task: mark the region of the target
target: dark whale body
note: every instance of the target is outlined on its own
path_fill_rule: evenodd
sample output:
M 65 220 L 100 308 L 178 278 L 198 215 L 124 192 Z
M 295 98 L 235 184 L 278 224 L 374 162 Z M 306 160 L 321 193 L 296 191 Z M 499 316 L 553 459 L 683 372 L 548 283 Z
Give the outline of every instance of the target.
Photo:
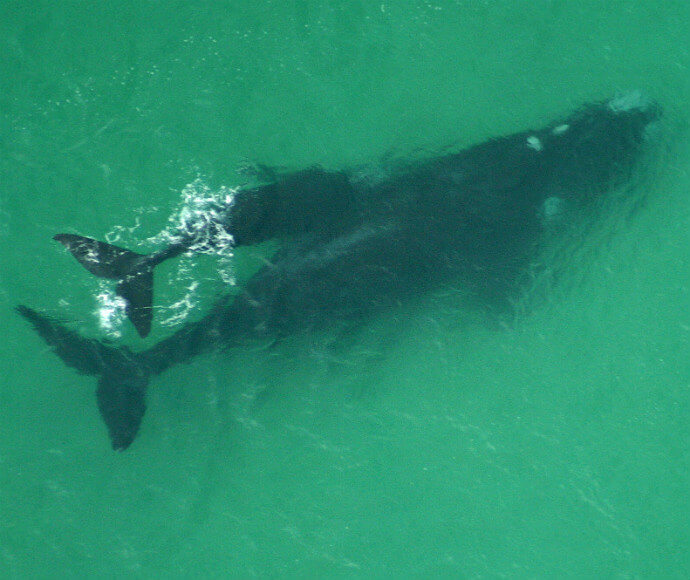
M 269 173 L 266 184 L 240 190 L 226 206 L 215 207 L 214 218 L 199 229 L 179 231 L 173 243 L 152 255 L 142 255 L 75 234 L 55 235 L 92 274 L 118 280 L 118 294 L 127 301 L 127 314 L 141 336 L 149 334 L 153 316 L 153 267 L 192 248 L 201 235 L 212 244 L 231 234 L 235 247 L 276 239 L 282 243 L 272 260 L 248 281 L 239 295 L 223 297 L 201 321 L 190 323 L 144 352 L 133 352 L 127 347 L 113 347 L 82 336 L 54 320 L 23 305 L 17 308 L 65 363 L 81 373 L 98 376 L 97 401 L 115 450 L 124 450 L 134 441 L 145 411 L 145 391 L 150 378 L 205 351 L 228 348 L 253 338 L 276 338 L 345 321 L 360 320 L 450 280 L 461 280 L 489 303 L 507 299 L 529 263 L 544 231 L 573 209 L 583 209 L 629 178 L 660 116 L 660 108 L 635 90 L 602 102 L 585 105 L 570 116 L 541 129 L 494 139 L 459 152 L 421 161 L 396 169 L 327 171 L 318 167 L 285 174 Z

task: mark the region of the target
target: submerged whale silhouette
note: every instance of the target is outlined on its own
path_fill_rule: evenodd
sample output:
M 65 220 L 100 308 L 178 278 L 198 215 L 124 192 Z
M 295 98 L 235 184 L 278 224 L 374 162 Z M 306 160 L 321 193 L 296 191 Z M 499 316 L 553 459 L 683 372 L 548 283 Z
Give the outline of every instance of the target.
M 266 172 L 266 183 L 240 190 L 226 205 L 219 205 L 201 228 L 180 230 L 168 246 L 147 256 L 82 236 L 62 233 L 55 236 L 87 270 L 98 276 L 118 280 L 117 292 L 126 302 L 128 316 L 142 338 L 150 332 L 153 316 L 153 268 L 162 262 L 194 249 L 200 236 L 214 245 L 230 235 L 236 247 L 277 239 L 281 246 L 271 260 L 246 283 L 240 294 L 221 298 L 203 319 L 188 324 L 148 349 L 136 353 L 126 346 L 116 347 L 82 336 L 52 318 L 23 305 L 16 307 L 65 364 L 81 373 L 98 377 L 97 402 L 115 451 L 128 448 L 136 436 L 145 412 L 145 394 L 149 379 L 208 350 L 232 347 L 255 337 L 275 338 L 344 321 L 360 320 L 452 279 L 463 281 L 489 303 L 507 299 L 530 262 L 545 230 L 560 223 L 573 209 L 581 210 L 629 179 L 661 114 L 659 106 L 636 90 L 588 105 L 544 128 L 494 139 L 461 151 L 411 163 L 392 169 L 327 171 L 317 166 L 293 173 Z

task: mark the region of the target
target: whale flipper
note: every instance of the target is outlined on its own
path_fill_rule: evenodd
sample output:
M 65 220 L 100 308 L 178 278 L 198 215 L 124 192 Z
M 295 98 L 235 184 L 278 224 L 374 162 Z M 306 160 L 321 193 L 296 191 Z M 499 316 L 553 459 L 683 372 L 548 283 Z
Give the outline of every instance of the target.
M 96 393 L 99 411 L 108 428 L 113 450 L 124 450 L 128 448 L 136 436 L 146 410 L 145 395 L 150 373 L 141 356 L 125 347 L 112 348 L 96 340 L 84 338 L 74 331 L 67 328 L 55 319 L 44 315 L 24 305 L 19 305 L 16 311 L 30 322 L 38 333 L 66 365 L 75 369 L 82 374 L 100 377 Z
M 146 337 L 151 329 L 153 314 L 153 264 L 148 256 L 123 248 L 83 236 L 72 234 L 57 234 L 52 238 L 63 244 L 84 268 L 98 277 L 119 280 L 116 293 L 126 301 L 126 313 L 141 337 Z

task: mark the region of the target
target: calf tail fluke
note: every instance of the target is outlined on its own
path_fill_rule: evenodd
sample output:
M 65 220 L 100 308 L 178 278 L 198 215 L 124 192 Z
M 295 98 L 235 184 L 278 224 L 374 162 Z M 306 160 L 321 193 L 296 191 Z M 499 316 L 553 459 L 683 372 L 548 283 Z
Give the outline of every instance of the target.
M 98 377 L 97 400 L 99 411 L 108 429 L 113 449 L 124 450 L 128 448 L 136 436 L 146 409 L 145 395 L 150 373 L 141 355 L 133 352 L 126 347 L 115 348 L 107 346 L 97 340 L 84 338 L 74 331 L 69 329 L 59 322 L 28 307 L 21 305 L 16 310 L 30 322 L 38 333 L 67 366 L 76 369 L 79 373 Z
M 153 268 L 156 262 L 152 261 L 149 256 L 144 255 L 87 237 L 71 234 L 58 234 L 53 237 L 65 246 L 81 265 L 94 275 L 105 278 L 118 280 L 116 293 L 126 301 L 126 314 L 141 337 L 146 337 L 150 332 L 153 315 Z

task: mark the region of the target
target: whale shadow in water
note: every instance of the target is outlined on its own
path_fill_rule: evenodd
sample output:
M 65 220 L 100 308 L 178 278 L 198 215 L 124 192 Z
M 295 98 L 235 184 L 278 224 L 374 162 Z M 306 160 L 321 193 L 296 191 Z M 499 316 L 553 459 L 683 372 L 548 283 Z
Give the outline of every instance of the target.
M 67 366 L 98 378 L 97 402 L 114 450 L 126 450 L 134 440 L 145 413 L 145 391 L 151 378 L 204 352 L 231 348 L 253 339 L 273 339 L 347 322 L 363 321 L 447 282 L 462 283 L 486 303 L 505 306 L 525 273 L 546 231 L 563 227 L 569 215 L 585 212 L 611 191 L 628 181 L 646 150 L 660 120 L 660 106 L 635 90 L 601 102 L 588 104 L 541 129 L 493 139 L 461 151 L 417 161 L 392 169 L 379 166 L 331 171 L 316 166 L 295 172 L 263 171 L 265 183 L 239 190 L 226 204 L 218 204 L 201 224 L 179 230 L 170 244 L 148 256 L 79 235 L 62 233 L 55 236 L 90 273 L 117 281 L 117 292 L 127 303 L 127 315 L 142 338 L 149 333 L 153 319 L 153 273 L 156 265 L 197 248 L 199 239 L 220 247 L 230 235 L 236 248 L 278 239 L 280 246 L 268 264 L 247 281 L 238 295 L 222 297 L 200 321 L 188 323 L 171 336 L 140 352 L 85 337 L 52 318 L 23 305 L 16 307 Z

